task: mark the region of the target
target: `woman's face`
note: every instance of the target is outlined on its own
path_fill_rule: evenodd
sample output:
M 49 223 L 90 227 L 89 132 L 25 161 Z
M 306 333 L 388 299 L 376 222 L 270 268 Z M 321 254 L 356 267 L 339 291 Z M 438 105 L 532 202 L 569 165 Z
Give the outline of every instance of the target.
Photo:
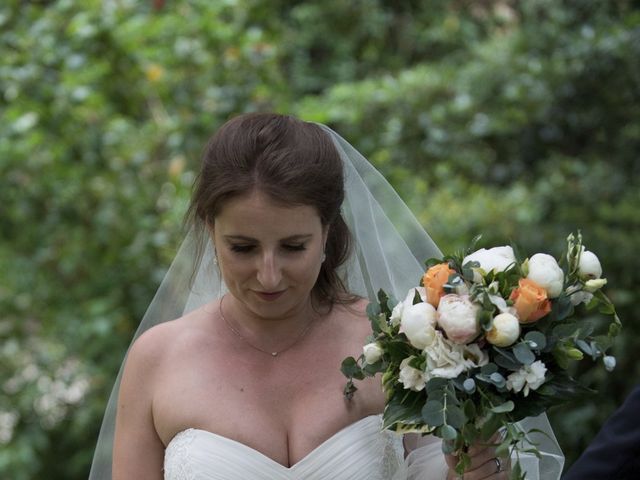
M 264 318 L 282 318 L 304 311 L 309 305 L 310 293 L 316 282 L 322 263 L 327 230 L 323 227 L 317 210 L 311 206 L 284 206 L 275 202 L 261 192 L 255 192 L 228 200 L 215 218 L 213 234 L 220 271 L 229 291 L 247 313 Z

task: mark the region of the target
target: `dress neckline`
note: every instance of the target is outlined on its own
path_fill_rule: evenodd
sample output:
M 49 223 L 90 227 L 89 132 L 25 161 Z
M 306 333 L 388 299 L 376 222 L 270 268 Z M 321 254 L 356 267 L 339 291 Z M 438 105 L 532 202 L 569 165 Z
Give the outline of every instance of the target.
M 380 421 L 382 414 L 373 414 L 364 417 L 342 428 L 315 447 L 295 463 L 288 467 L 252 447 L 244 443 L 216 433 L 207 430 L 196 428 L 188 428 L 180 431 L 170 440 L 165 449 L 168 449 L 171 444 L 180 437 L 187 434 L 192 433 L 210 437 L 225 443 L 234 448 L 238 448 L 260 458 L 276 467 L 289 471 L 292 471 L 302 464 L 319 451 L 325 449 L 330 444 L 336 441 L 347 434 L 351 430 L 359 426 L 375 421 L 375 424 L 381 426 Z M 380 429 L 377 425 L 376 431 Z

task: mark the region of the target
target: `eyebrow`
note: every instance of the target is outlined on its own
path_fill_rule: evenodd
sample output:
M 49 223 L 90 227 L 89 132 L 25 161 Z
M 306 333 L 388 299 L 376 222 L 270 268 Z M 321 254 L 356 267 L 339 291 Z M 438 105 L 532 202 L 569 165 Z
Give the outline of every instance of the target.
M 226 235 L 222 237 L 229 241 L 239 241 L 259 243 L 257 239 L 242 235 Z M 288 242 L 293 241 L 305 241 L 313 237 L 313 234 L 298 234 L 294 235 L 281 239 L 280 241 Z

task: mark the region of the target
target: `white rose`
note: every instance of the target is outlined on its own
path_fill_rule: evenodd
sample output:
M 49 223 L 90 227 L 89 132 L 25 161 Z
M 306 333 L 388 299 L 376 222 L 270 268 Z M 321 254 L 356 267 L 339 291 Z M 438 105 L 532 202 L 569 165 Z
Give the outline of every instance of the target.
M 480 326 L 477 317 L 480 306 L 471 301 L 468 295 L 460 296 L 453 294 L 449 294 L 441 297 L 438 307 L 437 323 L 445 332 L 448 339 L 456 343 L 463 344 L 468 343 L 478 336 L 480 332 Z
M 413 356 L 404 359 L 400 365 L 399 380 L 403 385 L 405 389 L 409 389 L 415 391 L 420 391 L 424 389 L 426 381 L 424 374 L 422 371 L 413 367 L 409 366 L 409 362 L 414 358 Z
M 363 347 L 363 352 L 365 359 L 366 364 L 373 364 L 379 361 L 382 356 L 383 351 L 379 344 L 375 342 L 367 344 Z
M 509 375 L 506 380 L 506 388 L 516 393 L 523 391 L 524 397 L 528 396 L 530 390 L 535 390 L 541 386 L 544 382 L 545 376 L 547 369 L 543 362 L 538 360 L 529 365 L 525 365 L 517 371 Z
M 520 324 L 516 316 L 509 313 L 501 313 L 494 317 L 491 330 L 486 333 L 486 338 L 489 343 L 499 347 L 506 347 L 512 345 L 518 338 L 520 334 Z
M 488 249 L 480 249 L 464 258 L 462 264 L 464 265 L 469 262 L 476 261 L 480 263 L 480 271 L 474 268 L 474 283 L 481 283 L 482 279 L 482 275 L 492 272 L 501 272 L 505 270 L 516 262 L 515 256 L 512 247 L 508 246 L 501 246 Z
M 487 353 L 481 350 L 476 344 L 464 345 L 457 344 L 445 338 L 442 332 L 436 330 L 434 341 L 430 347 L 425 352 L 427 362 L 426 371 L 426 381 L 433 377 L 450 378 L 456 378 L 459 374 L 472 368 L 485 365 L 488 361 L 488 357 Z
M 601 277 L 602 273 L 602 268 L 599 260 L 597 256 L 591 251 L 583 250 L 580 256 L 578 267 L 578 272 L 581 277 L 585 279 L 597 279 Z
M 431 304 L 422 302 L 412 305 L 405 305 L 403 309 L 400 324 L 400 332 L 404 332 L 412 346 L 421 350 L 425 349 L 433 340 L 436 322 L 436 310 Z
M 554 258 L 547 254 L 541 253 L 537 253 L 528 260 L 528 264 L 529 272 L 527 277 L 545 289 L 549 298 L 557 298 L 562 291 L 564 280 L 564 273 Z

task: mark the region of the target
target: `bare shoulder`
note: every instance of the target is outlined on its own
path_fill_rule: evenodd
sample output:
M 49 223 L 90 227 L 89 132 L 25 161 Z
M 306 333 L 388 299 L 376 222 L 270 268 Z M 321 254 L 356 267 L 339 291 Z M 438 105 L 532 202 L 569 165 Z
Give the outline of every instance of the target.
M 366 312 L 366 308 L 369 302 L 368 299 L 361 298 L 351 304 L 336 305 L 333 316 L 340 329 L 343 329 L 345 334 L 349 332 L 348 336 L 362 341 L 365 337 L 371 333 L 369 320 Z
M 203 309 L 199 309 L 182 317 L 153 326 L 141 334 L 133 343 L 127 356 L 127 363 L 134 363 L 138 368 L 155 369 L 162 365 L 162 360 L 168 357 L 177 350 L 189 348 L 194 339 L 198 338 L 202 327 Z

